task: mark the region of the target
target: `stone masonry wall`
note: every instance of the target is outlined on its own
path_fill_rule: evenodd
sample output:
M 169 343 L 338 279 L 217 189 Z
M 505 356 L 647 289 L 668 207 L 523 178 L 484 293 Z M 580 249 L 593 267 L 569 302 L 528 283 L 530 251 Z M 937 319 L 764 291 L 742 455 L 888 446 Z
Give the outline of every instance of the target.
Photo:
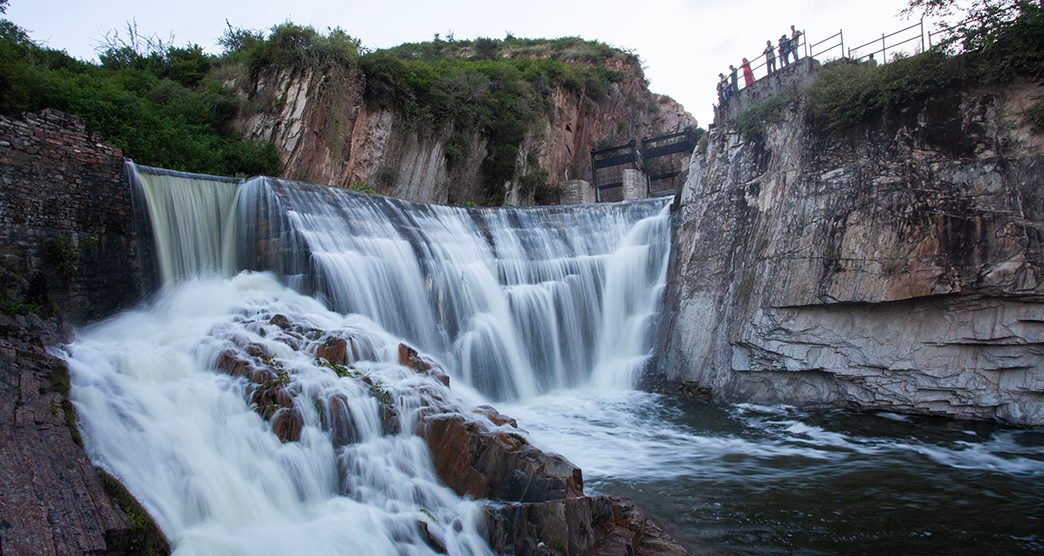
M 82 120 L 54 110 L 45 110 L 18 118 L 0 117 L 0 276 L 4 291 L 0 293 L 10 303 L 34 303 L 47 313 L 57 308 L 75 324 L 111 314 L 140 297 L 141 282 L 133 234 L 131 192 L 125 176 L 122 151 L 104 144 L 86 129 Z

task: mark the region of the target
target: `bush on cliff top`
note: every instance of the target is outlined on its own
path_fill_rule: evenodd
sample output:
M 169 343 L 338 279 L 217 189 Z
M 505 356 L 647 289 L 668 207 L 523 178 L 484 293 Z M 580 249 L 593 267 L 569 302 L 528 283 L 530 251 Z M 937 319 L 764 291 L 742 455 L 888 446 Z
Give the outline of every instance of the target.
M 781 120 L 784 108 L 790 99 L 782 95 L 773 95 L 753 105 L 738 115 L 737 121 L 739 131 L 743 137 L 749 139 L 762 134 L 765 126 Z
M 11 114 L 48 108 L 56 108 L 82 117 L 90 129 L 99 132 L 105 140 L 122 149 L 126 155 L 140 163 L 197 172 L 230 175 L 276 174 L 279 170 L 278 157 L 272 144 L 246 140 L 230 131 L 227 126 L 237 113 L 239 103 L 228 89 L 203 77 L 210 60 L 197 46 L 171 47 L 144 53 L 120 47 L 110 48 L 101 55 L 102 65 L 78 61 L 63 52 L 35 45 L 23 31 L 5 19 L 0 24 L 0 113 Z
M 610 85 L 623 77 L 620 73 L 601 66 L 587 66 L 547 57 L 504 57 L 497 54 L 498 41 L 478 41 L 472 43 L 454 42 L 451 50 L 436 52 L 436 43 L 413 44 L 366 54 L 359 61 L 366 78 L 365 99 L 371 105 L 399 111 L 422 132 L 434 133 L 452 124 L 454 132 L 447 155 L 451 163 L 464 158 L 462 136 L 479 131 L 487 140 L 487 151 L 481 169 L 486 188 L 482 204 L 499 204 L 503 202 L 504 184 L 515 177 L 519 149 L 531 124 L 553 106 L 551 96 L 557 86 L 591 100 L 600 101 L 607 97 Z M 526 174 L 530 182 L 541 173 L 535 170 Z M 480 47 L 476 52 L 473 43 Z
M 839 131 L 897 106 L 944 91 L 959 83 L 970 82 L 987 84 L 1012 82 L 1016 78 L 1044 79 L 1044 19 L 1044 12 L 1035 4 L 1021 4 L 1018 17 L 1008 23 L 991 27 L 989 31 L 970 34 L 961 44 L 963 52 L 957 55 L 949 53 L 946 46 L 910 57 L 898 59 L 889 64 L 877 65 L 841 60 L 824 65 L 806 90 L 809 102 L 808 116 L 814 125 L 827 131 Z

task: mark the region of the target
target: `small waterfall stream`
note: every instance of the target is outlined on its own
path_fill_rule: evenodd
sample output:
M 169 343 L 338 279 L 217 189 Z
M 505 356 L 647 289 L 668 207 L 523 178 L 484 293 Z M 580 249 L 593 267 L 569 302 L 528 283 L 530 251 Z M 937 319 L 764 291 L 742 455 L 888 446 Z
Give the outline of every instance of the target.
M 426 554 L 443 545 L 450 554 L 487 554 L 481 531 L 480 504 L 460 498 L 438 483 L 425 443 L 413 434 L 419 409 L 437 400 L 463 411 L 485 400 L 528 399 L 546 392 L 589 385 L 628 389 L 649 355 L 669 251 L 669 210 L 665 199 L 584 207 L 473 209 L 425 205 L 269 178 L 238 181 L 131 166 L 130 174 L 148 209 L 164 288 L 150 305 L 83 331 L 68 349 L 75 402 L 92 459 L 121 479 L 154 515 L 179 554 L 342 553 L 373 554 Z M 453 378 L 453 391 L 398 365 L 398 346 L 403 340 L 443 366 Z M 280 370 L 261 384 L 217 371 L 227 355 L 261 354 Z M 284 409 L 257 392 L 284 385 L 303 424 L 298 441 L 282 443 L 272 432 Z M 350 340 L 350 366 L 338 367 L 316 357 L 324 342 L 333 336 Z

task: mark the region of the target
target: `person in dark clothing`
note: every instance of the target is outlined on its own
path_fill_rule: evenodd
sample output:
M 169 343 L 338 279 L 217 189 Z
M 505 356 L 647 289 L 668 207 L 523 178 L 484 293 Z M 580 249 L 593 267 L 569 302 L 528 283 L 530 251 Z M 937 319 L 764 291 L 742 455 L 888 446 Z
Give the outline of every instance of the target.
M 799 47 L 801 43 L 802 32 L 796 29 L 794 25 L 791 25 L 791 53 L 793 54 L 793 58 L 794 62 L 797 62 L 799 58 Z
M 785 35 L 781 35 L 778 44 L 779 54 L 781 62 L 781 67 L 785 67 L 789 64 L 790 46 L 790 42 L 789 38 Z
M 755 79 L 752 70 L 750 66 L 750 62 L 745 58 L 742 59 L 741 67 L 743 74 L 745 83 L 745 87 L 747 87 L 754 83 Z
M 730 86 L 732 93 L 737 93 L 739 89 L 738 90 L 737 77 L 737 70 L 734 66 L 730 64 L 729 66 L 730 72 Z
M 728 84 L 728 80 L 724 74 L 719 73 L 719 81 L 717 86 L 722 105 L 723 104 L 728 101 L 731 96 L 731 89 Z
M 763 52 L 766 58 L 766 63 L 767 75 L 771 75 L 775 70 L 775 48 L 773 45 L 771 40 L 766 40 L 766 47 Z

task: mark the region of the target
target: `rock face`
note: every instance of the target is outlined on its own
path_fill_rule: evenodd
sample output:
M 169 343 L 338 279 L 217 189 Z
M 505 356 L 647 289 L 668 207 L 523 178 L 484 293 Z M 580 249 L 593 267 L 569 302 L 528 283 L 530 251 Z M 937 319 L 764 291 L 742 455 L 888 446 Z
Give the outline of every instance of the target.
M 514 421 L 488 406 L 480 406 L 468 414 L 431 407 L 418 418 L 418 433 L 428 444 L 438 476 L 458 494 L 489 500 L 486 510 L 488 539 L 496 553 L 524 555 L 569 555 L 594 554 L 627 556 L 637 554 L 689 554 L 686 550 L 629 502 L 612 497 L 583 495 L 582 471 L 560 455 L 544 452 L 532 446 Z
M 1021 112 L 1044 91 L 1039 85 L 1024 84 L 1004 88 L 955 91 L 894 110 L 841 135 L 826 135 L 806 124 L 806 104 L 800 99 L 786 108 L 783 120 L 746 140 L 729 121 L 712 130 L 706 153 L 695 156 L 676 211 L 669 287 L 657 366 L 659 375 L 707 391 L 717 399 L 875 409 L 1038 424 L 1044 423 L 1044 265 L 1041 240 L 1044 223 L 1044 136 L 1032 134 Z
M 258 110 L 240 119 L 235 127 L 245 136 L 274 142 L 284 166 L 281 177 L 344 187 L 363 184 L 385 195 L 421 202 L 458 204 L 482 198 L 483 185 L 480 169 L 486 153 L 487 138 L 476 132 L 465 138 L 467 157 L 450 165 L 445 150 L 454 131 L 452 123 L 432 133 L 419 133 L 399 112 L 370 106 L 364 102 L 365 78 L 360 71 L 337 69 L 323 74 L 308 70 L 292 70 L 271 66 L 253 76 L 228 82 Z M 649 92 L 640 66 L 618 60 L 606 61 L 609 70 L 619 71 L 623 78 L 610 86 L 607 98 L 598 102 L 559 87 L 549 92 L 546 110 L 531 127 L 519 149 L 516 176 L 505 188 L 505 205 L 533 205 L 535 192 L 519 184 L 528 156 L 533 153 L 553 186 L 574 178 L 590 179 L 590 149 L 601 142 L 618 142 L 680 130 L 696 123 L 677 101 Z
M 80 444 L 73 407 L 68 400 L 68 369 L 64 361 L 49 354 L 44 347 L 62 341 L 60 322 L 30 315 L 8 316 L 0 314 L 0 476 L 0 554 L 124 554 L 169 552 L 165 539 L 138 504 L 114 480 L 95 470 Z
M 87 131 L 82 121 L 51 109 L 15 118 L 0 116 L 0 554 L 119 554 L 168 552 L 166 541 L 145 512 L 115 480 L 93 467 L 80 444 L 73 407 L 68 400 L 68 369 L 64 363 L 45 349 L 65 341 L 69 323 L 80 323 L 112 313 L 140 299 L 143 278 L 133 229 L 131 195 L 124 172 L 122 153 Z

